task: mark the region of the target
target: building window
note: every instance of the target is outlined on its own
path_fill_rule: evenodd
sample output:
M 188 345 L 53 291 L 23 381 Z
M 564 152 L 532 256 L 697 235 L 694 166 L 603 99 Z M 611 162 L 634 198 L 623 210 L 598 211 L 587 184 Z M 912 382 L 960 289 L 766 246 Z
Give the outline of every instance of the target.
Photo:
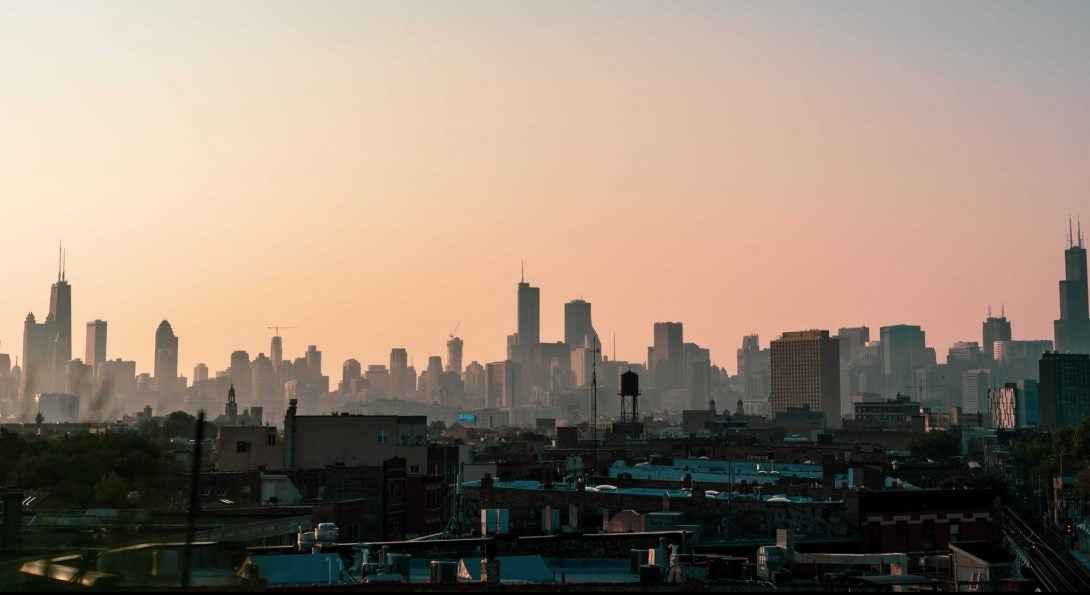
M 388 431 L 384 429 L 380 429 L 378 432 L 378 444 L 387 444 L 389 436 Z
M 250 453 L 252 449 L 252 443 L 247 441 L 237 441 L 236 444 L 236 453 Z
M 411 465 L 410 468 L 410 473 L 415 474 L 419 474 L 419 465 Z

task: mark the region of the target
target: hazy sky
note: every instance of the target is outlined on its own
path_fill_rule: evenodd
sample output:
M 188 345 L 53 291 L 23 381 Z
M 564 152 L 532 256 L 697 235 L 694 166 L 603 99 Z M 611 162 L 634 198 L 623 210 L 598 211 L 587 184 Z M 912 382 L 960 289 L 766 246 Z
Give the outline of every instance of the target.
M 763 344 L 784 330 L 862 325 L 922 324 L 941 358 L 953 340 L 978 340 L 986 307 L 1004 302 L 1016 338 L 1052 338 L 1068 213 L 1090 210 L 1090 3 L 1082 2 L 409 2 L 0 2 L 0 351 L 20 354 L 24 315 L 45 316 L 59 240 L 64 239 L 74 298 L 74 355 L 83 356 L 85 321 L 109 321 L 109 356 L 137 360 L 139 371 L 151 371 L 155 326 L 166 317 L 180 337 L 180 370 L 188 377 L 198 360 L 222 371 L 233 349 L 268 353 L 269 323 L 299 325 L 285 334 L 285 350 L 294 357 L 316 342 L 335 380 L 345 357 L 386 364 L 391 346 L 406 346 L 421 370 L 460 319 L 467 361 L 502 359 L 506 334 L 514 332 L 519 261 L 526 260 L 527 280 L 542 288 L 542 338 L 563 339 L 563 302 L 581 296 L 593 303 L 595 325 L 606 344 L 615 331 L 619 358 L 643 361 L 654 321 L 683 320 L 686 339 L 706 346 L 733 373 L 741 335 L 759 331 Z

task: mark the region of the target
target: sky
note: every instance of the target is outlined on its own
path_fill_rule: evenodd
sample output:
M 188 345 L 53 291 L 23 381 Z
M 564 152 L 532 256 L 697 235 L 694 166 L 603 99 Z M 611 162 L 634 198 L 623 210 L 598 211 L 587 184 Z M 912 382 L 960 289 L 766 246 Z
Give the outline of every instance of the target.
M 341 362 L 388 363 L 391 347 L 406 347 L 421 370 L 458 323 L 467 361 L 499 361 L 516 323 L 516 284 L 524 260 L 527 281 L 541 288 L 542 339 L 563 340 L 563 303 L 580 296 L 593 303 L 593 320 L 608 355 L 644 361 L 655 321 L 683 321 L 686 339 L 710 348 L 713 360 L 736 373 L 735 352 L 745 334 L 760 333 L 763 345 L 783 331 L 863 325 L 921 324 L 942 358 L 952 341 L 979 340 L 988 305 L 1005 307 L 1015 338 L 1052 338 L 1069 214 L 1087 214 L 1090 171 L 1090 4 L 1082 2 L 931 2 L 351 1 L 2 2 L 0 15 L 0 351 L 20 355 L 25 313 L 44 318 L 62 240 L 74 299 L 73 355 L 82 356 L 86 321 L 109 321 L 109 358 L 136 359 L 138 371 L 151 371 L 156 325 L 167 318 L 180 338 L 180 370 L 188 376 L 198 361 L 223 371 L 234 349 L 268 353 L 271 324 L 284 324 L 285 355 L 299 356 L 310 343 L 323 350 L 326 374 L 339 379 Z

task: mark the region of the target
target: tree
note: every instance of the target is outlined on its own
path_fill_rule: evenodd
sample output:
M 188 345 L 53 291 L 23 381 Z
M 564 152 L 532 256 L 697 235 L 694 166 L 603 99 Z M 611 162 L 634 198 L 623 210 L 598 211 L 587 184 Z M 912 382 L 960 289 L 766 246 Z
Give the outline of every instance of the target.
M 435 434 L 440 434 L 446 431 L 446 425 L 444 421 L 440 420 L 435 420 L 429 424 L 428 428 L 428 432 Z
M 944 460 L 956 456 L 960 450 L 960 439 L 952 433 L 944 431 L 932 431 L 920 435 L 909 442 L 908 447 L 914 457 L 936 460 Z
M 120 476 L 109 470 L 102 478 L 95 487 L 92 502 L 93 506 L 108 508 L 122 508 L 126 506 L 128 502 L 127 497 L 130 490 L 128 484 Z

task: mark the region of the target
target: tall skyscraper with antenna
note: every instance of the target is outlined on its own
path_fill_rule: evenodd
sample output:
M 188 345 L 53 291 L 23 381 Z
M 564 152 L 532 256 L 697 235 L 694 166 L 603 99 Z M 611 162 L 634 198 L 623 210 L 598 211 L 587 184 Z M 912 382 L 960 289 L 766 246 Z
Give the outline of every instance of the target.
M 540 343 L 540 289 L 532 286 L 524 281 L 524 271 L 518 287 L 518 317 L 517 321 L 518 345 L 523 346 L 531 346 Z
M 1068 248 L 1065 252 L 1065 279 L 1059 282 L 1060 304 L 1060 317 L 1054 324 L 1056 351 L 1072 353 L 1090 353 L 1090 308 L 1088 302 L 1087 263 L 1086 251 L 1084 247 L 1080 220 L 1077 235 L 1073 233 L 1071 221 L 1069 217 Z

